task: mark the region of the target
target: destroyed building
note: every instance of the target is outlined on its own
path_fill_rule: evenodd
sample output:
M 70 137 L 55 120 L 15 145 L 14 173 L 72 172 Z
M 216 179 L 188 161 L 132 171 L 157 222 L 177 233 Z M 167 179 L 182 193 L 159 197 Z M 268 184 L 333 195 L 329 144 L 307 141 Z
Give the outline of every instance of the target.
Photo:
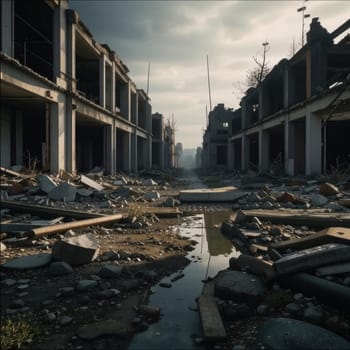
M 160 113 L 156 112 L 157 113 L 152 114 L 152 132 L 153 136 L 152 145 L 152 167 L 158 169 L 162 169 L 164 168 L 169 169 L 175 167 L 176 163 L 175 140 L 175 131 L 174 124 L 164 120 L 164 116 Z
M 2 0 L 1 5 L 1 153 L 1 166 L 9 167 L 17 164 L 46 171 L 56 172 L 61 169 L 73 172 L 85 172 L 96 166 L 104 168 L 107 173 L 112 174 L 118 171 L 134 172 L 151 167 L 155 162 L 162 167 L 164 162 L 157 158 L 152 163 L 152 155 L 158 151 L 152 150 L 152 114 L 149 96 L 132 81 L 127 67 L 107 44 L 98 44 L 76 11 L 68 8 L 68 0 L 29 1 L 11 0 Z
M 203 168 L 209 169 L 219 165 L 230 171 L 235 170 L 252 170 L 262 172 L 270 171 L 291 175 L 315 175 L 350 165 L 350 144 L 347 139 L 350 132 L 350 71 L 348 62 L 350 62 L 350 43 L 349 34 L 341 38 L 350 26 L 350 19 L 330 33 L 314 17 L 307 35 L 307 43 L 291 58 L 281 60 L 257 87 L 249 89 L 240 102 L 241 110 L 241 125 L 237 124 L 231 135 L 227 134 L 225 140 L 221 137 L 220 142 L 210 137 L 213 133 L 210 121 L 203 138 Z M 219 153 L 209 149 L 214 145 L 219 149 Z
M 220 103 L 209 113 L 208 120 L 208 125 L 203 137 L 202 166 L 208 169 L 218 168 L 222 169 L 226 167 L 228 159 L 228 146 L 227 139 L 232 136 L 233 130 L 238 127 L 240 130 L 240 111 L 233 111 L 233 109 L 226 109 L 224 104 Z

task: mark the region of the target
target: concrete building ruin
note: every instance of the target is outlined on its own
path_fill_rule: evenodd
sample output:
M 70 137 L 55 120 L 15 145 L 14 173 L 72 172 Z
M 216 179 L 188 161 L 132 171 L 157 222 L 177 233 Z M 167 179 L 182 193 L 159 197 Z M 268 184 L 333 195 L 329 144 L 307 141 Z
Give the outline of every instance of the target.
M 1 51 L 0 56 L 1 68 L 0 72 L 1 86 L 1 165 L 7 167 L 17 164 L 32 166 L 34 161 L 41 169 L 53 172 L 63 169 L 73 172 L 85 172 L 96 166 L 103 167 L 107 173 L 113 174 L 117 171 L 134 172 L 152 166 L 152 116 L 150 99 L 142 89 L 138 89 L 128 75 L 128 68 L 108 45 L 97 43 L 88 29 L 74 10 L 68 9 L 68 0 L 38 0 L 32 1 L 10 0 L 1 0 Z
M 335 44 L 334 40 L 350 27 L 350 19 L 331 33 L 321 26 L 317 18 L 313 18 L 307 35 L 307 42 L 290 60 L 284 59 L 277 64 L 257 88 L 250 88 L 240 102 L 241 108 L 235 112 L 240 115 L 241 122 L 232 127 L 232 135 L 226 136 L 227 148 L 227 161 L 224 166 L 228 170 L 256 170 L 260 172 L 272 171 L 285 173 L 292 176 L 297 174 L 312 175 L 320 174 L 342 165 L 350 166 L 350 143 L 348 139 L 350 134 L 350 38 L 349 33 Z M 211 149 L 213 142 L 219 147 L 218 142 L 212 139 L 211 120 L 203 138 L 203 168 L 208 169 L 218 166 L 217 157 Z

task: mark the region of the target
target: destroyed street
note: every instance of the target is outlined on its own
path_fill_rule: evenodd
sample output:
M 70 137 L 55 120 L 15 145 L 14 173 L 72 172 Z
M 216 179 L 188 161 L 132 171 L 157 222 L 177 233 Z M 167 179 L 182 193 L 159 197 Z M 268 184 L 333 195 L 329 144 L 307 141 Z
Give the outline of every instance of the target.
M 19 342 L 27 349 L 104 349 L 108 348 L 155 349 L 171 348 L 171 344 L 176 341 L 176 349 L 259 349 L 264 346 L 269 349 L 320 348 L 344 349 L 349 346 L 350 264 L 350 176 L 319 177 L 311 180 L 304 178 L 261 177 L 250 175 L 229 175 L 221 173 L 198 177 L 193 173 L 177 171 L 176 175 L 161 171 L 145 172 L 136 177 L 125 175 L 104 176 L 98 169 L 80 177 L 61 171 L 58 176 L 20 173 L 1 167 L 1 302 L 2 346 L 9 349 Z

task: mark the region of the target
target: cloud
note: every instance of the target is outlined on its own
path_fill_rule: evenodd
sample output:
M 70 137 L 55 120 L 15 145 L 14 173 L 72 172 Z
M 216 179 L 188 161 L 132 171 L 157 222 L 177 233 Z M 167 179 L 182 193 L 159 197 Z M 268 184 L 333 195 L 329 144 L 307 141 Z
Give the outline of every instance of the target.
M 268 59 L 271 68 L 283 58 L 287 56 L 294 41 L 297 45 L 301 40 L 301 14 L 296 11 L 301 1 L 106 1 L 70 1 L 70 7 L 76 9 L 98 42 L 108 44 L 120 57 L 130 70 L 130 76 L 139 88 L 146 90 L 148 63 L 151 62 L 150 93 L 153 111 L 157 111 L 168 117 L 174 114 L 177 124 L 176 140 L 183 143 L 185 148 L 195 148 L 203 142 L 201 128 L 205 126 L 205 107 L 209 105 L 207 78 L 206 55 L 209 54 L 210 75 L 213 107 L 218 103 L 224 103 L 228 107 L 238 107 L 239 101 L 237 94 L 233 94 L 234 88 L 233 83 L 245 79 L 246 71 L 255 66 L 252 57 L 261 48 L 261 44 L 266 40 L 271 44 Z M 346 20 L 345 1 L 310 1 L 305 4 L 312 17 L 317 16 L 328 30 L 332 31 Z M 307 31 L 310 23 L 309 19 L 305 22 Z

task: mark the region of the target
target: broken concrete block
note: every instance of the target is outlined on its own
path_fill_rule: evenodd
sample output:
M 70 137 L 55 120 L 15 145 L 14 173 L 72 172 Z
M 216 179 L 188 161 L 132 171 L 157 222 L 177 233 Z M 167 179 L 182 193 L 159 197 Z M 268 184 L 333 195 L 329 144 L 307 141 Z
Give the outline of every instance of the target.
M 1 265 L 4 269 L 5 268 L 16 270 L 23 270 L 39 268 L 47 265 L 51 262 L 52 258 L 51 254 L 43 253 L 41 254 L 36 254 L 28 256 L 21 257 L 7 261 L 7 262 Z
M 57 184 L 53 181 L 51 177 L 46 175 L 40 175 L 36 178 L 39 182 L 40 189 L 44 192 L 48 194 L 50 191 L 57 187 Z
M 284 274 L 310 270 L 311 269 L 326 265 L 334 264 L 350 260 L 350 246 L 342 244 L 338 244 L 330 243 L 306 249 L 285 255 L 274 263 L 274 267 L 277 273 L 281 275 Z
M 264 284 L 260 279 L 260 278 L 252 274 L 236 271 L 225 270 L 225 271 L 220 272 L 215 281 L 215 296 L 220 297 L 218 298 L 233 300 L 239 303 L 241 302 L 253 305 L 257 305 L 261 301 L 264 296 L 266 292 L 266 288 Z
M 7 248 L 5 244 L 1 242 L 0 243 L 0 252 L 4 252 Z
M 124 320 L 109 320 L 105 320 L 83 326 L 82 328 L 78 329 L 77 334 L 80 338 L 87 340 L 91 340 L 103 336 L 107 336 L 111 335 L 116 336 L 125 336 L 128 330 L 127 329 Z
M 87 177 L 88 176 L 81 175 L 80 181 L 84 184 L 98 191 L 102 191 L 104 188 L 104 187 L 95 181 Z
M 160 197 L 160 196 L 159 192 L 148 192 L 144 194 L 145 201 L 146 200 L 159 199 Z
M 93 191 L 83 188 L 81 188 L 77 190 L 77 194 L 81 196 L 82 197 L 88 197 L 92 195 L 93 193 Z
M 226 202 L 233 202 L 245 196 L 248 193 L 237 190 L 237 188 L 233 186 L 228 187 L 205 189 L 183 190 L 179 192 L 179 198 L 181 202 L 221 202 L 219 201 Z
M 95 280 L 79 280 L 77 284 L 77 290 L 80 291 L 84 291 L 89 290 L 95 288 L 98 284 L 99 283 Z
M 49 269 L 49 273 L 52 275 L 56 276 L 61 275 L 65 275 L 71 273 L 73 270 L 71 266 L 68 263 L 60 261 L 58 261 L 50 264 Z
M 68 202 L 75 201 L 77 191 L 76 187 L 67 183 L 62 183 L 48 193 L 48 197 L 53 200 L 63 200 Z
M 143 185 L 146 186 L 156 186 L 159 184 L 152 179 L 146 179 L 144 180 L 143 181 Z
M 175 207 L 179 205 L 180 205 L 180 201 L 177 200 L 173 198 L 168 197 L 170 198 L 167 198 L 163 205 L 165 206 L 163 207 Z
M 3 200 L 8 200 L 9 198 L 7 191 L 3 190 L 0 190 L 0 199 Z
M 95 237 L 91 233 L 78 236 L 72 237 L 62 240 L 55 242 L 52 247 L 52 254 L 54 259 L 59 261 L 63 261 L 68 263 L 74 266 L 77 265 L 81 265 L 89 263 L 95 259 L 98 255 L 99 251 L 99 247 Z
M 324 196 L 320 194 L 313 194 L 311 197 L 312 204 L 315 206 L 322 206 L 328 203 L 328 199 Z
M 330 196 L 335 195 L 339 193 L 339 191 L 337 187 L 330 183 L 325 183 L 320 186 L 319 191 L 320 194 L 326 196 Z

